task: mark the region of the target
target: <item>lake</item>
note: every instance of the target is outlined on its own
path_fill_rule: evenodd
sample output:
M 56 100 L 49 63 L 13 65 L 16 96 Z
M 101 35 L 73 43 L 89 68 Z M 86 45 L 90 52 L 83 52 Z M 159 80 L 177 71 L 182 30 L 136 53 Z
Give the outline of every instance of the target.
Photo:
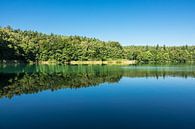
M 61 129 L 195 129 L 195 66 L 191 65 L 151 65 L 125 66 L 89 65 L 76 65 L 72 66 L 64 65 L 0 65 L 0 129 L 48 129 L 52 128 Z

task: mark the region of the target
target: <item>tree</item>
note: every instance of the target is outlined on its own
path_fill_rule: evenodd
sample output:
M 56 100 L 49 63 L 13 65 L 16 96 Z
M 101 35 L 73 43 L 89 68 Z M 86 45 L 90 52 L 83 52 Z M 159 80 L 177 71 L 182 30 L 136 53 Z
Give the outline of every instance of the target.
M 49 35 L 35 31 L 23 31 L 19 29 L 15 30 L 9 26 L 4 28 L 0 28 L 0 60 L 17 60 L 27 62 L 55 61 L 56 62 L 61 63 L 73 61 L 94 60 L 112 60 L 121 59 L 136 60 L 140 62 L 149 63 L 153 62 L 157 63 L 166 62 L 174 62 L 183 63 L 191 61 L 195 61 L 195 46 L 187 46 L 189 45 L 181 46 L 172 46 L 166 47 L 165 45 L 161 46 L 157 44 L 157 46 L 121 46 L 119 42 L 110 41 L 108 42 L 101 41 L 97 39 L 78 36 L 67 36 L 51 34 Z

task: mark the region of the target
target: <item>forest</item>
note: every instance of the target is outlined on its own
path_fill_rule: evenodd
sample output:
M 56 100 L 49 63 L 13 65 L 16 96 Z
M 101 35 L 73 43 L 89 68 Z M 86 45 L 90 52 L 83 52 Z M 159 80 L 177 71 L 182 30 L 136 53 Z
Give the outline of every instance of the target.
M 9 26 L 5 27 L 0 27 L 0 62 L 14 61 L 18 61 L 28 63 L 32 62 L 34 63 L 38 63 L 46 61 L 50 62 L 63 63 L 68 63 L 71 61 L 95 61 L 118 60 L 122 59 L 129 60 L 135 60 L 140 63 L 180 63 L 195 62 L 195 46 L 190 46 L 186 45 L 182 46 L 159 46 L 158 44 L 155 46 L 123 46 L 118 42 L 113 41 L 109 41 L 105 42 L 95 38 L 90 38 L 78 36 L 68 36 L 52 34 L 46 34 L 35 31 L 25 31 L 18 29 L 14 29 Z

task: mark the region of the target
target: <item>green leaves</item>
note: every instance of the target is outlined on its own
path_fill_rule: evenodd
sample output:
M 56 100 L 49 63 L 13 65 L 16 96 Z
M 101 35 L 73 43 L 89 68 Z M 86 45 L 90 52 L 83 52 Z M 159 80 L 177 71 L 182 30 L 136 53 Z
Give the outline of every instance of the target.
M 195 61 L 195 46 L 187 46 L 187 45 L 179 47 L 174 47 L 158 46 L 160 45 L 154 46 L 130 46 L 124 47 L 120 45 L 120 43 L 112 41 L 104 42 L 94 38 L 90 38 L 77 36 L 69 36 L 56 35 L 52 34 L 48 35 L 38 32 L 28 31 L 15 30 L 10 27 L 0 28 L 0 61 L 5 60 L 20 60 L 26 62 L 31 62 L 52 61 L 62 63 L 73 61 L 96 61 L 124 59 L 132 60 L 136 60 L 140 62 L 148 63 L 153 62 L 157 63 L 174 62 L 180 62 L 184 63 L 190 61 Z

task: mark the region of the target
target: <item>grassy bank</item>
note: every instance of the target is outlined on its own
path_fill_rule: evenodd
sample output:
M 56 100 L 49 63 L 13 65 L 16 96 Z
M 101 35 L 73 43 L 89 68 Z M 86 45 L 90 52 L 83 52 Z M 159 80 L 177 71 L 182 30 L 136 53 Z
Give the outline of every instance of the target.
M 122 59 L 120 60 L 116 60 L 100 61 L 76 61 L 64 62 L 64 64 L 80 65 L 94 65 L 92 64 L 96 65 L 98 64 L 101 65 L 103 64 L 108 65 L 126 65 L 135 64 L 138 62 L 135 60 L 128 60 Z M 10 60 L 6 61 L 0 61 L 1 64 L 49 64 L 47 65 L 52 64 L 59 64 L 59 62 L 51 60 L 50 61 L 46 61 L 32 62 L 23 62 L 15 60 Z M 60 64 L 62 64 L 61 62 Z
M 116 64 L 121 65 L 125 65 L 136 64 L 136 61 L 134 60 L 110 60 L 108 61 L 71 61 L 70 64 L 105 64 L 108 65 L 110 64 L 113 65 L 111 64 L 118 65 Z
M 76 61 L 64 62 L 64 64 L 80 65 L 84 64 L 82 65 L 99 65 L 97 64 L 102 65 L 102 64 L 109 65 L 127 65 L 134 64 L 138 63 L 134 60 L 110 60 L 106 61 Z M 58 62 L 54 61 L 40 61 L 42 62 L 38 62 L 38 64 L 59 64 Z

